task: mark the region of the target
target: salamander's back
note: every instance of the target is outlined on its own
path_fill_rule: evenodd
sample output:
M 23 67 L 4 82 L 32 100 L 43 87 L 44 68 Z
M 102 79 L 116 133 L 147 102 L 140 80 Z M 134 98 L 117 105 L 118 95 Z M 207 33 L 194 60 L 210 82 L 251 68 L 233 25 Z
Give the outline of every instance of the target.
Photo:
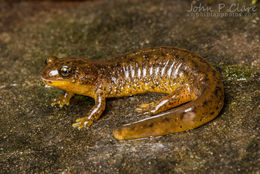
M 172 47 L 155 47 L 123 55 L 113 59 L 106 64 L 103 72 L 100 73 L 104 74 L 104 78 L 107 82 L 107 89 L 108 97 L 117 97 L 138 94 L 148 92 L 152 92 L 170 94 L 181 86 L 186 85 L 198 95 L 200 94 L 203 87 L 201 82 L 207 78 L 207 72 L 214 70 L 210 65 L 197 55 L 188 51 Z

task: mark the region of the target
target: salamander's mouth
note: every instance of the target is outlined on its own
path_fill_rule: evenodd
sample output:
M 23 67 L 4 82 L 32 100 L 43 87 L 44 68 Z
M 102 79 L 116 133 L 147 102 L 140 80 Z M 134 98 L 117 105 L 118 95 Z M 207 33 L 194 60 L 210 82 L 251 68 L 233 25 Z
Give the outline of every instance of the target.
M 49 86 L 56 87 L 61 89 L 66 88 L 68 87 L 70 83 L 66 81 L 62 80 L 49 80 L 42 77 L 41 78 L 42 82 Z
M 43 82 L 48 85 L 51 85 L 53 82 L 42 77 L 41 78 L 42 82 Z

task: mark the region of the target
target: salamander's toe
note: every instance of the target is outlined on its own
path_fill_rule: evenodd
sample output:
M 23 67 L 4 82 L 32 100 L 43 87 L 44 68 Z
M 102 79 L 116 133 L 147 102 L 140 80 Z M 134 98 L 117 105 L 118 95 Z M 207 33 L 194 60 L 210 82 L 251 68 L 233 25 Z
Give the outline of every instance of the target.
M 88 120 L 84 117 L 82 118 L 80 118 L 75 121 L 77 122 L 71 125 L 75 128 L 78 128 L 79 130 L 85 127 L 87 128 L 91 126 L 93 123 L 93 121 L 92 120 Z
M 142 113 L 147 112 L 149 109 L 149 104 L 142 104 L 134 110 L 138 111 L 136 112 Z
M 148 115 L 152 114 L 151 113 L 151 111 L 153 107 L 154 103 L 152 102 L 153 103 L 146 104 L 142 104 L 138 107 L 135 109 L 138 113 L 139 116 Z
M 84 127 L 82 127 L 80 122 L 77 122 L 71 125 L 75 128 L 78 128 L 80 130 L 82 128 Z
M 70 103 L 70 101 L 62 96 L 59 97 L 55 99 L 54 100 L 51 105 L 52 106 L 59 105 L 60 109 L 61 108 L 65 105 L 67 105 L 67 107 Z

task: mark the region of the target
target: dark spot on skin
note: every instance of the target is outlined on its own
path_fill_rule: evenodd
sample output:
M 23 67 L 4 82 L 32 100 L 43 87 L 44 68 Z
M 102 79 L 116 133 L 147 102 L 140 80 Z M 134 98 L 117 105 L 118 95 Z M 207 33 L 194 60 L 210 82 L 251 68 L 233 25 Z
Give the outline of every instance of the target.
M 151 123 L 147 126 L 152 127 L 154 126 L 154 123 Z
M 196 72 L 196 69 L 193 67 L 192 66 L 190 71 L 192 72 Z
M 149 56 L 145 54 L 144 53 L 143 58 L 148 59 L 149 57 Z
M 203 80 L 204 83 L 207 83 L 209 80 L 208 76 L 207 78 L 206 76 Z
M 167 57 L 166 56 L 165 52 L 161 52 L 161 56 L 163 57 Z
M 191 61 L 193 65 L 197 63 L 193 60 L 191 60 Z
M 180 128 L 182 128 L 182 125 L 180 125 Z
M 219 108 L 219 106 L 217 106 L 216 109 L 217 111 Z
M 51 80 L 50 82 L 49 80 L 48 83 L 52 84 Z
M 186 113 L 182 113 L 180 116 L 180 120 L 182 120 L 184 118 L 184 114 Z
M 203 107 L 204 106 L 208 104 L 208 101 L 206 99 L 203 103 Z
M 214 92 L 215 96 L 218 96 L 218 91 L 222 90 L 221 89 L 221 88 L 217 86 Z
M 136 127 L 134 126 L 132 126 L 130 127 L 131 131 L 134 131 Z
M 165 123 L 166 122 L 169 122 L 170 121 L 169 118 L 164 118 Z
M 187 71 L 185 70 L 183 70 L 184 75 L 187 76 L 189 75 Z
M 196 63 L 194 66 L 196 70 L 199 69 L 198 65 Z
M 202 121 L 202 118 L 200 118 L 200 121 Z
M 185 62 L 185 59 L 182 57 L 180 58 L 181 62 Z
M 210 115 L 212 115 L 216 112 L 211 112 Z
M 129 62 L 133 62 L 134 59 L 133 58 L 129 58 L 128 62 L 129 60 Z

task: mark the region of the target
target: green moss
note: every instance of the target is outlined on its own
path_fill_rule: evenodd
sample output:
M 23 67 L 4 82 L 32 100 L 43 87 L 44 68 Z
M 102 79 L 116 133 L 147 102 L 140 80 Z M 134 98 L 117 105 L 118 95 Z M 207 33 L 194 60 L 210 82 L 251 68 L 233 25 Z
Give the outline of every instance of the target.
M 224 70 L 222 74 L 224 78 L 224 79 L 234 81 L 246 81 L 250 79 L 253 75 L 253 69 L 245 66 L 233 65 L 227 65 L 222 67 Z
M 258 1 L 259 0 L 252 0 L 252 4 L 256 4 Z

